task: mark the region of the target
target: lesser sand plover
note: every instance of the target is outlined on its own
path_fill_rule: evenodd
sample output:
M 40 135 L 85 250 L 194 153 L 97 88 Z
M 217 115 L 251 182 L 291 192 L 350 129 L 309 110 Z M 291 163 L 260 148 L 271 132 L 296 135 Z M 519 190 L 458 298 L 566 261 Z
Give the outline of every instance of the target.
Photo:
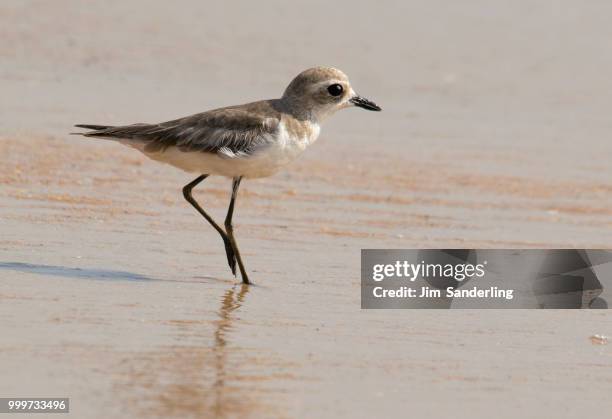
M 152 159 L 169 164 L 188 172 L 199 173 L 198 177 L 183 188 L 184 197 L 215 229 L 223 239 L 229 266 L 235 276 L 237 263 L 244 283 L 250 282 L 234 236 L 232 219 L 237 192 L 242 179 L 270 176 L 292 161 L 318 138 L 321 122 L 338 110 L 351 106 L 355 106 L 374 111 L 382 110 L 375 103 L 356 94 L 352 88 L 346 75 L 338 69 L 327 67 L 316 67 L 304 71 L 292 80 L 280 98 L 217 109 L 158 124 L 138 124 L 119 126 L 80 124 L 75 126 L 92 130 L 81 134 L 87 137 L 112 139 L 137 149 Z M 192 189 L 210 175 L 222 175 L 233 179 L 230 203 L 226 217 L 224 230 L 207 214 L 192 196 Z

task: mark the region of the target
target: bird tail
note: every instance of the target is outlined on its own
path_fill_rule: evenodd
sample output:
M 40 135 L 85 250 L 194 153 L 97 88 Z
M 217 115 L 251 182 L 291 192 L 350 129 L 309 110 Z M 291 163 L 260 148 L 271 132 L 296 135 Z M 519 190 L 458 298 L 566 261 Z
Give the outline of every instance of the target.
M 76 124 L 75 127 L 88 129 L 93 130 L 103 130 L 108 128 L 112 128 L 112 126 L 101 125 L 83 124 Z
M 114 126 L 101 125 L 87 124 L 76 124 L 74 127 L 87 129 L 92 131 L 84 132 L 73 132 L 69 133 L 72 135 L 95 136 L 104 136 L 103 134 L 105 130 L 115 128 Z

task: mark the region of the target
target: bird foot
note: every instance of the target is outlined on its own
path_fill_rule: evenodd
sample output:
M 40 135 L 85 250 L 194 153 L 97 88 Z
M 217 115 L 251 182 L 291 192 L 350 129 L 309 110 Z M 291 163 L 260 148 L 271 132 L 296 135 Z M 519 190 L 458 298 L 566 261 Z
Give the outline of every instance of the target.
M 225 240 L 225 247 L 228 263 L 233 275 L 236 276 L 236 263 L 237 263 L 235 254 L 233 248 L 230 243 L 229 240 Z

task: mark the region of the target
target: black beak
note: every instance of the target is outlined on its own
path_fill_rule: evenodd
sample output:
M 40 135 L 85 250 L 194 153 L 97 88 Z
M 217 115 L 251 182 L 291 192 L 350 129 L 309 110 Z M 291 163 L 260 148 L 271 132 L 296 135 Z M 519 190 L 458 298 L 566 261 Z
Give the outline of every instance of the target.
M 353 103 L 355 106 L 360 107 L 367 110 L 374 111 L 380 111 L 383 109 L 373 102 L 367 99 L 357 95 L 349 100 L 349 102 Z

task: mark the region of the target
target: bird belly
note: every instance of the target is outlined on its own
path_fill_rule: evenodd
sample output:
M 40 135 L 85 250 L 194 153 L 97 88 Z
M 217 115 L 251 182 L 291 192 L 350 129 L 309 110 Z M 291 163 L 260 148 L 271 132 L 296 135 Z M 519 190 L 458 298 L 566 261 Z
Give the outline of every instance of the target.
M 220 153 L 213 153 L 197 151 L 183 151 L 176 147 L 169 147 L 163 151 L 153 152 L 148 152 L 136 144 L 126 143 L 140 150 L 151 159 L 169 164 L 184 171 L 201 174 L 218 175 L 229 177 L 257 178 L 271 176 L 283 167 L 291 162 L 301 154 L 309 144 L 315 141 L 318 134 L 318 129 L 310 136 L 303 138 L 288 135 L 284 129 L 280 129 L 278 134 L 261 146 L 251 154 L 238 154 L 230 156 Z

